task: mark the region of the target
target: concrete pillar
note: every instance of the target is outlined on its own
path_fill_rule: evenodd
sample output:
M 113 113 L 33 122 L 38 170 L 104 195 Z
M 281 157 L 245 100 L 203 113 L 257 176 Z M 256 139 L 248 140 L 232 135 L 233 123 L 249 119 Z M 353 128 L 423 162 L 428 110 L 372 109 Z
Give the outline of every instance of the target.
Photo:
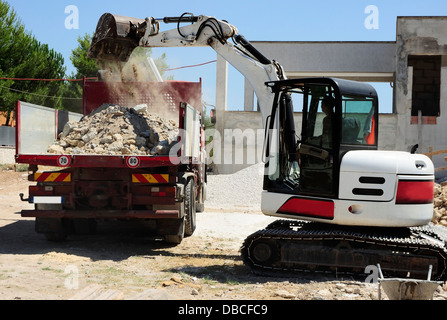
M 225 158 L 224 147 L 225 114 L 227 107 L 228 76 L 228 62 L 223 58 L 219 55 L 217 55 L 217 59 L 216 82 L 216 118 L 214 140 L 214 155 L 213 159 L 215 164 L 215 173 L 219 173 L 223 171 L 222 165 L 224 162 L 223 156 Z
M 247 79 L 245 79 L 244 92 L 244 111 L 254 111 L 254 91 L 251 85 Z
M 227 101 L 228 79 L 228 62 L 220 56 L 218 54 L 217 59 L 217 64 L 216 77 L 216 112 L 222 112 L 226 111 L 227 107 Z M 218 118 L 217 121 L 222 120 Z
M 446 119 L 444 110 L 446 110 L 447 108 L 447 55 L 443 55 L 441 61 L 441 72 L 440 99 L 440 118 L 439 120 L 444 123 L 447 122 L 443 119 Z
M 435 142 L 433 146 L 435 150 L 440 150 L 445 149 L 445 139 L 447 132 L 447 117 L 446 113 L 447 107 L 447 55 L 442 55 L 441 62 L 441 68 L 440 91 L 440 115 L 437 120 L 437 124 L 436 127 L 437 131 L 434 138 Z M 443 167 L 445 166 L 445 162 L 442 166 Z

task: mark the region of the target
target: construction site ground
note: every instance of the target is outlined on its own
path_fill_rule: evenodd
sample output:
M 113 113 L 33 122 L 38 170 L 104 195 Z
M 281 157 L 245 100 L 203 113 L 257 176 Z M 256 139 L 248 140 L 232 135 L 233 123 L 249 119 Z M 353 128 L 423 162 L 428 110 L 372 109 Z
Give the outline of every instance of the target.
M 264 227 L 275 219 L 263 215 L 256 209 L 260 204 L 251 206 L 238 203 L 238 199 L 225 199 L 224 192 L 215 191 L 224 188 L 235 189 L 228 181 L 235 181 L 229 177 L 210 176 L 208 196 L 210 200 L 205 211 L 197 214 L 197 229 L 194 235 L 185 239 L 179 246 L 170 246 L 148 234 L 145 229 L 133 223 L 120 221 L 99 223 L 96 235 L 72 235 L 63 243 L 48 242 L 43 235 L 34 233 L 34 219 L 22 218 L 18 213 L 25 208 L 32 208 L 30 204 L 20 201 L 19 193 L 28 194 L 27 172 L 18 172 L 2 169 L 0 175 L 0 300 L 67 300 L 71 299 L 92 300 L 251 300 L 378 300 L 378 283 L 370 283 L 344 275 L 304 274 L 287 278 L 262 277 L 252 274 L 242 263 L 239 250 L 244 239 L 253 232 Z M 433 296 L 435 300 L 447 299 L 446 286 L 440 286 Z M 258 201 L 257 189 L 244 198 Z

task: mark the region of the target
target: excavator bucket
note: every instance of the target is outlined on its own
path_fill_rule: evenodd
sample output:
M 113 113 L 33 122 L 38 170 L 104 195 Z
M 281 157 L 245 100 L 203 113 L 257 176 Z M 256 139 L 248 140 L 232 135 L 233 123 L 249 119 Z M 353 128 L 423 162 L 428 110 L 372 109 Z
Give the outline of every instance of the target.
M 94 59 L 103 60 L 127 61 L 132 52 L 139 44 L 140 39 L 145 35 L 148 24 L 146 20 L 115 15 L 109 13 L 105 13 L 100 18 L 87 56 Z

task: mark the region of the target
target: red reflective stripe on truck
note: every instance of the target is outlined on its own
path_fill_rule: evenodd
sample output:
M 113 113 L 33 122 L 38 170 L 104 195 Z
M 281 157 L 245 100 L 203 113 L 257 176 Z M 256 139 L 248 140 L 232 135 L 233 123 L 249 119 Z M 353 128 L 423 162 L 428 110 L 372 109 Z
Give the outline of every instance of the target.
M 43 173 L 35 173 L 34 176 L 34 181 L 39 182 L 71 182 L 71 174 L 69 173 L 46 172 L 45 172 Z
M 287 200 L 288 201 L 281 206 L 277 213 L 312 217 L 324 219 L 334 219 L 334 205 L 333 201 L 318 200 L 299 198 L 294 197 Z
M 137 183 L 169 183 L 169 174 L 132 174 L 132 182 Z
M 433 202 L 434 198 L 434 181 L 430 180 L 429 181 L 419 180 L 399 180 L 398 185 L 396 196 L 396 204 L 428 204 Z
M 140 174 L 133 174 L 132 177 L 132 182 L 137 183 L 143 183 L 147 182 L 145 178 L 144 179 L 144 175 Z
M 169 175 L 167 174 L 153 174 L 152 176 L 160 183 L 168 183 L 169 181 Z

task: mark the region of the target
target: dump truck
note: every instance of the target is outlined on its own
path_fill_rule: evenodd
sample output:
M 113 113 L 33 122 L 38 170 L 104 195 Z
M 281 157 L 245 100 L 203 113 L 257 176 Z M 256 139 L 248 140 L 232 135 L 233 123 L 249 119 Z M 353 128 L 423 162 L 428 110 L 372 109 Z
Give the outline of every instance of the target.
M 94 232 L 98 221 L 114 220 L 125 221 L 134 220 L 143 221 L 168 243 L 179 244 L 184 238 L 192 235 L 196 227 L 196 212 L 204 210 L 206 179 L 205 132 L 202 117 L 201 82 L 186 82 L 174 81 L 160 82 L 110 83 L 103 81 L 89 81 L 83 80 L 83 114 L 79 114 L 46 108 L 19 101 L 16 106 L 17 127 L 16 132 L 16 162 L 29 165 L 29 181 L 37 182 L 29 187 L 29 197 L 20 194 L 22 200 L 34 204 L 34 210 L 21 210 L 21 217 L 35 217 L 35 232 L 44 234 L 49 241 L 64 241 L 70 234 Z M 48 153 L 48 147 L 58 141 L 70 124 L 79 122 L 109 105 L 117 105 L 121 108 L 126 107 L 132 113 L 136 113 L 135 105 L 146 106 L 149 114 L 155 111 L 174 120 L 178 127 L 174 129 L 178 132 L 174 146 L 165 154 L 147 154 L 140 151 L 120 154 L 75 152 Z M 104 126 L 93 131 L 106 130 Z M 124 117 L 122 112 L 113 116 Z

